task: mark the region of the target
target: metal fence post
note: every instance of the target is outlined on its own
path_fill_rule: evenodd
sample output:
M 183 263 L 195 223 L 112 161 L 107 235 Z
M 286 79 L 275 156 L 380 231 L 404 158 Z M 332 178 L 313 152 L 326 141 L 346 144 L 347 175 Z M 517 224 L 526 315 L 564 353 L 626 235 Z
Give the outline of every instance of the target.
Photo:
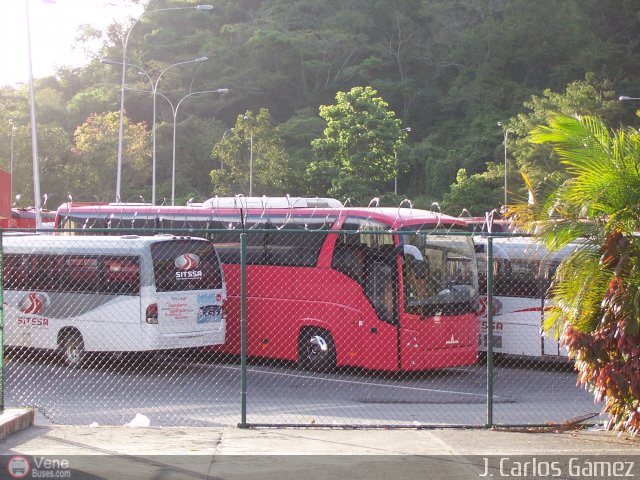
M 0 414 L 4 412 L 4 382 L 5 378 L 4 373 L 4 307 L 3 309 L 4 302 L 3 293 L 4 289 L 3 282 L 3 232 L 0 228 Z
M 487 281 L 486 292 L 487 296 L 486 305 L 487 327 L 486 353 L 487 381 L 487 410 L 486 427 L 493 427 L 493 269 L 493 239 L 490 235 L 487 239 Z
M 241 315 L 240 319 L 241 323 L 241 369 L 240 373 L 241 387 L 241 421 L 238 425 L 238 428 L 248 428 L 247 417 L 247 272 L 246 249 L 246 233 L 240 233 L 241 263 L 240 281 L 241 309 Z

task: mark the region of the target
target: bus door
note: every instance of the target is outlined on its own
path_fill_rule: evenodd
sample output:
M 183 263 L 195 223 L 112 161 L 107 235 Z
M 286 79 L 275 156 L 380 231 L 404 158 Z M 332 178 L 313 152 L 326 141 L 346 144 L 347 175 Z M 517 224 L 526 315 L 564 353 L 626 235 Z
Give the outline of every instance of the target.
M 342 277 L 333 279 L 324 286 L 334 303 L 341 305 L 343 318 L 350 321 L 338 321 L 331 332 L 340 350 L 349 352 L 353 364 L 367 365 L 371 368 L 394 369 L 399 368 L 398 347 L 399 336 L 398 283 L 398 250 L 394 244 L 395 236 L 389 233 L 389 226 L 371 219 L 352 216 L 346 218 L 343 224 L 339 227 L 342 231 L 336 239 L 332 257 L 332 271 L 342 273 Z
M 471 240 L 463 236 L 451 237 L 440 235 L 402 234 L 402 305 L 400 329 L 402 369 L 428 369 L 472 363 L 477 354 L 478 326 L 477 319 L 478 295 L 477 271 Z

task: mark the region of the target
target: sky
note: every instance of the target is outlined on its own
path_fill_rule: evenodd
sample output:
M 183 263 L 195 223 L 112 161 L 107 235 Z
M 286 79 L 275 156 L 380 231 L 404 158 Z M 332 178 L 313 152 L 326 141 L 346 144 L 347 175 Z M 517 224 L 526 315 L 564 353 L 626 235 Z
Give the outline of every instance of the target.
M 28 2 L 31 37 L 31 57 L 34 78 L 38 78 L 53 74 L 56 66 L 81 66 L 88 62 L 84 51 L 71 47 L 79 26 L 87 23 L 102 30 L 113 21 L 126 22 L 129 17 L 137 18 L 144 10 L 138 5 L 131 6 L 122 0 L 0 0 L 0 85 L 15 85 L 29 80 L 29 63 L 27 25 L 27 10 L 26 6 Z

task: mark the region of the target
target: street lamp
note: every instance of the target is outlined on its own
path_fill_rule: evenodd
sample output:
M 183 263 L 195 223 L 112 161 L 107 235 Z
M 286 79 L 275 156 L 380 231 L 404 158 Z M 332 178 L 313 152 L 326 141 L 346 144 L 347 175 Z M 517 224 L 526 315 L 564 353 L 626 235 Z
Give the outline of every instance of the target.
M 152 205 L 156 205 L 156 97 L 158 84 L 163 74 L 168 70 L 173 67 L 186 64 L 203 62 L 209 59 L 206 57 L 200 57 L 195 59 L 186 61 L 178 62 L 167 67 L 161 71 L 152 87 L 153 105 L 152 141 Z
M 397 196 L 398 192 L 398 157 L 397 146 L 394 150 L 396 173 L 394 180 L 394 195 Z M 400 131 L 411 132 L 411 127 L 406 127 Z
M 159 95 L 165 98 L 170 104 L 173 110 L 173 105 L 167 97 L 157 92 L 157 88 L 162 75 L 171 68 L 176 66 L 207 61 L 208 57 L 201 57 L 194 59 L 175 63 L 162 70 L 154 82 L 150 75 L 142 68 L 136 65 L 130 64 L 125 66 L 136 68 L 140 74 L 144 74 L 147 78 L 150 84 L 151 91 L 153 98 L 152 129 L 152 205 L 155 205 L 156 201 L 156 96 Z M 108 64 L 121 64 L 123 63 L 107 59 L 101 59 L 101 63 Z
M 508 135 L 510 132 L 513 133 L 513 130 L 510 128 L 505 128 L 504 131 L 504 189 L 504 206 L 506 209 L 507 203 L 507 172 L 507 147 Z M 497 122 L 498 126 L 502 127 L 504 126 L 502 122 Z
M 224 88 L 220 89 L 191 92 L 180 99 L 176 105 L 174 106 L 173 102 L 164 94 L 157 92 L 155 93 L 167 101 L 171 107 L 173 118 L 173 137 L 172 160 L 172 207 L 175 203 L 175 177 L 176 155 L 176 120 L 179 107 L 185 99 L 193 95 L 207 93 L 217 93 L 224 94 L 229 92 L 231 90 Z M 139 67 L 132 65 L 128 65 L 139 69 L 141 73 L 146 74 L 152 84 L 151 79 L 147 73 Z M 131 89 L 129 90 L 139 91 L 145 93 L 153 93 L 153 90 L 149 91 L 143 90 Z
M 226 130 L 225 131 L 222 136 L 221 141 L 221 142 L 225 140 L 224 139 L 227 133 L 235 131 L 234 130 L 234 128 L 230 128 Z M 224 165 L 222 159 L 220 162 L 220 170 L 224 170 Z
M 252 197 L 253 170 L 253 136 L 252 119 L 248 115 L 244 115 L 244 119 L 249 121 L 250 133 L 250 152 L 249 175 L 249 197 Z
M 10 130 L 10 198 L 13 203 L 13 193 L 12 185 L 13 187 L 14 153 L 14 136 L 17 129 L 12 119 L 9 120 Z
M 173 140 L 172 163 L 172 184 L 171 205 L 173 206 L 175 203 L 175 182 L 176 160 L 176 120 L 179 107 L 184 100 L 192 95 L 208 93 L 219 93 L 223 94 L 229 92 L 229 89 L 223 88 L 222 89 L 212 90 L 198 91 L 190 93 L 182 97 L 178 102 L 174 108 L 172 103 L 169 101 L 172 109 L 173 115 Z
M 202 11 L 211 11 L 214 7 L 211 5 L 195 5 L 197 6 L 163 8 L 147 12 L 135 19 L 129 28 L 122 42 L 122 48 L 123 58 L 122 63 L 120 108 L 119 125 L 118 155 L 117 166 L 116 191 L 116 201 L 120 202 L 121 184 L 122 157 L 123 151 L 123 126 L 124 104 L 124 97 L 126 78 L 126 52 L 130 34 L 137 23 L 145 17 L 154 13 L 166 11 L 191 10 Z
M 619 101 L 637 100 L 640 100 L 640 97 L 621 96 L 619 96 L 619 97 Z
M 36 229 L 42 228 L 41 208 L 40 197 L 39 163 L 38 156 L 37 134 L 35 104 L 34 87 L 32 61 L 31 40 L 29 11 L 29 1 L 25 0 L 26 15 L 27 37 L 29 76 L 30 108 L 30 114 L 32 138 L 32 153 L 33 183 L 34 209 Z M 52 0 L 47 0 L 47 3 L 53 3 Z

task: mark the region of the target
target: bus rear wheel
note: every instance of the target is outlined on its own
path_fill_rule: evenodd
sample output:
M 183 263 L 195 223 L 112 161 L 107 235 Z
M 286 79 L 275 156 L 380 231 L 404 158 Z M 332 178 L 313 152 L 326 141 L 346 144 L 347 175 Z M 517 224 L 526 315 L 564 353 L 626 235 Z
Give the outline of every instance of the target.
M 298 351 L 298 363 L 303 369 L 321 372 L 325 372 L 333 370 L 336 365 L 336 352 L 334 343 L 330 333 L 328 331 L 320 329 L 307 329 L 302 331 L 299 338 Z
M 62 358 L 65 365 L 72 368 L 78 368 L 85 362 L 87 355 L 84 345 L 84 342 L 82 336 L 79 332 L 71 332 L 64 334 L 60 344 Z

